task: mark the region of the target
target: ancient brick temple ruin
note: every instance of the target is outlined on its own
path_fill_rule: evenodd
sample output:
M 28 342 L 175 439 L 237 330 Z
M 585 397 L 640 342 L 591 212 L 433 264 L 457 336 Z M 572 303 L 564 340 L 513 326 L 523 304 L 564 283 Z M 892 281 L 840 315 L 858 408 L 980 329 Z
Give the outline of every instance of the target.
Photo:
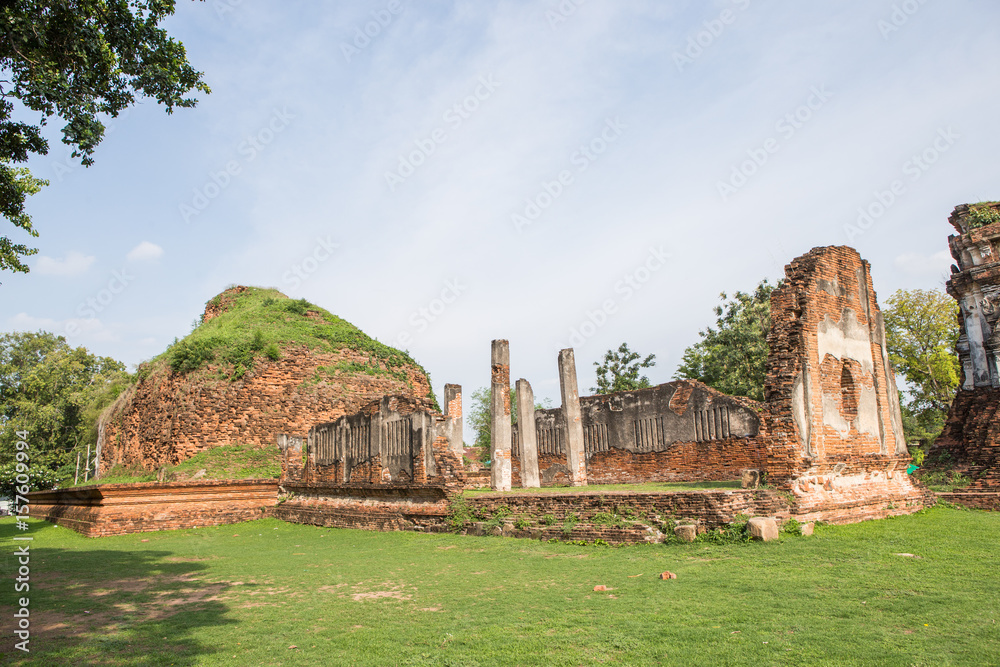
M 948 293 L 957 300 L 960 310 L 959 320 L 961 332 L 957 347 L 962 370 L 961 385 L 953 402 L 943 431 L 928 456 L 933 465 L 947 467 L 956 466 L 975 480 L 969 487 L 955 494 L 947 494 L 945 498 L 975 506 L 1000 509 L 1000 221 L 1000 203 L 957 206 L 948 220 L 959 234 L 949 236 L 949 247 L 956 262 L 947 285 Z
M 584 452 L 585 468 L 576 475 L 594 484 L 735 479 L 746 471 L 758 472 L 769 485 L 794 493 L 793 513 L 802 518 L 844 522 L 913 511 L 923 506 L 925 495 L 904 472 L 910 458 L 903 439 L 898 393 L 886 353 L 884 326 L 872 285 L 869 266 L 851 247 L 818 247 L 787 266 L 784 284 L 772 294 L 772 322 L 765 403 L 727 396 L 695 381 L 681 380 L 638 391 L 575 398 L 575 370 L 559 369 L 564 388 L 562 408 L 529 412 L 515 432 L 513 464 L 515 482 L 539 478 L 542 485 L 573 482 L 573 450 Z M 572 351 L 562 351 L 559 362 L 572 357 Z
M 641 390 L 580 397 L 573 349 L 558 352 L 561 407 L 536 410 L 530 383 L 524 377 L 516 382 L 517 421 L 514 425 L 510 391 L 510 352 L 507 340 L 493 340 L 490 361 L 492 466 L 489 473 L 474 472 L 463 466 L 461 387 L 446 385 L 443 415 L 428 400 L 406 393 L 385 395 L 329 418 L 314 420 L 306 430 L 297 419 L 274 433 L 282 454 L 282 472 L 273 516 L 293 522 L 384 530 L 484 530 L 478 519 L 513 512 L 519 517 L 488 528 L 493 532 L 545 538 L 632 541 L 660 541 L 671 519 L 689 521 L 703 530 L 728 523 L 738 514 L 844 523 L 914 512 L 932 498 L 905 473 L 910 459 L 904 442 L 895 380 L 887 358 L 884 329 L 868 266 L 852 247 L 818 247 L 787 265 L 783 284 L 773 292 L 765 402 L 724 395 L 696 381 L 680 380 Z M 746 488 L 677 492 L 587 491 L 588 484 L 729 480 L 742 479 Z M 644 513 L 646 522 L 614 527 L 593 519 L 610 511 L 622 514 Z M 539 490 L 514 494 L 488 493 L 456 501 L 463 490 L 487 486 L 500 493 L 517 486 Z M 987 356 L 981 391 L 997 391 Z M 578 486 L 574 493 L 545 493 L 544 486 Z M 552 525 L 572 519 L 573 526 Z
M 486 496 L 472 501 L 477 505 L 512 502 L 536 513 L 564 514 L 594 504 L 587 484 L 622 484 L 654 481 L 763 480 L 772 490 L 701 492 L 688 499 L 641 501 L 664 512 L 687 513 L 708 524 L 720 524 L 737 511 L 834 522 L 849 522 L 912 512 L 923 507 L 929 496 L 905 474 L 910 459 L 903 439 L 897 389 L 887 357 L 884 328 L 867 264 L 852 247 L 814 248 L 787 266 L 784 284 L 772 294 L 772 323 L 765 402 L 727 396 L 696 381 L 682 380 L 640 390 L 579 398 L 573 349 L 558 353 L 562 406 L 536 411 L 529 381 L 516 381 L 519 422 L 512 427 L 508 341 L 494 340 L 491 352 L 491 486 L 495 491 L 561 485 L 582 487 L 577 496 Z M 472 482 L 460 463 L 461 449 L 454 419 L 433 413 L 426 405 L 394 396 L 371 404 L 359 413 L 311 428 L 308 438 L 280 437 L 286 455 L 282 485 L 291 497 L 276 510 L 279 518 L 320 524 L 383 528 L 440 529 L 449 497 Z

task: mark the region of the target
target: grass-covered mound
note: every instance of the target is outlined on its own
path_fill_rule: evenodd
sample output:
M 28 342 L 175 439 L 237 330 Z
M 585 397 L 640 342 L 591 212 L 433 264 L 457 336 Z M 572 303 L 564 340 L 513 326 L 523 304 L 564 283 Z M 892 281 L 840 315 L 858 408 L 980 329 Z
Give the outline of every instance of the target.
M 158 471 L 173 479 L 199 479 L 225 479 L 272 475 L 250 474 L 245 471 L 255 469 L 277 472 L 278 452 L 275 436 L 282 433 L 305 434 L 316 424 L 332 421 L 386 395 L 403 394 L 438 409 L 427 372 L 406 353 L 376 341 L 352 324 L 305 300 L 294 300 L 273 289 L 239 286 L 230 288 L 209 301 L 201 318 L 188 336 L 171 344 L 163 353 L 139 366 L 134 382 L 101 416 L 103 483 L 155 480 Z M 209 461 L 189 460 L 194 454 L 219 456 L 218 466 Z M 252 464 L 244 460 L 251 450 L 262 460 Z
M 369 355 L 366 363 L 352 362 L 328 369 L 330 373 L 351 372 L 373 375 L 385 374 L 406 381 L 401 368 L 409 364 L 427 374 L 408 354 L 374 340 L 357 327 L 322 308 L 303 299 L 294 300 L 274 289 L 238 286 L 229 289 L 210 300 L 198 326 L 185 339 L 177 340 L 163 353 L 139 368 L 140 377 L 166 364 L 173 372 L 183 374 L 210 367 L 220 376 L 233 380 L 241 378 L 263 359 L 279 360 L 290 345 L 326 352 L 348 348 Z

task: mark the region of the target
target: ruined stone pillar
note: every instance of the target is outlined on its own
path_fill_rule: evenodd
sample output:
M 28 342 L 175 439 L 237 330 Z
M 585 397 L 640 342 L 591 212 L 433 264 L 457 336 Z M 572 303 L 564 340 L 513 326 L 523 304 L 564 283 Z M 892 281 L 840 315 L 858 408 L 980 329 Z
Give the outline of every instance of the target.
M 558 360 L 561 397 L 566 439 L 567 464 L 571 486 L 587 486 L 586 460 L 584 446 L 582 418 L 578 390 L 574 351 L 570 348 L 559 351 Z
M 448 438 L 450 451 L 461 461 L 464 454 L 463 429 L 462 390 L 461 385 L 451 384 L 446 384 L 444 388 L 444 408 L 446 437 Z
M 509 376 L 509 345 L 507 340 L 492 340 L 491 358 L 491 489 L 499 491 L 511 491 L 511 445 L 512 439 Z
M 536 438 L 534 397 L 532 389 L 527 379 L 519 379 L 516 383 L 516 388 L 518 415 L 518 430 L 520 438 L 520 468 L 522 488 L 539 488 L 540 484 Z

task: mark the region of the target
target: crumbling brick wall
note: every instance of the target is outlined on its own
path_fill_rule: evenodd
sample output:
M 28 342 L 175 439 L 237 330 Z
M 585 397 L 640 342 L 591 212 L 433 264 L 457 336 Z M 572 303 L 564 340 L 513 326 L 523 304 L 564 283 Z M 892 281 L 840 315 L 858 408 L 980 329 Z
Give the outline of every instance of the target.
M 302 461 L 302 439 L 279 439 L 285 446 L 281 487 L 284 498 L 273 513 L 277 518 L 293 522 L 326 526 L 380 530 L 443 529 L 451 500 L 466 487 L 462 463 L 455 455 L 447 436 L 429 434 L 428 439 L 418 438 L 410 451 L 412 475 L 393 475 L 383 463 L 384 442 L 374 442 L 375 453 L 354 467 L 347 481 L 317 476 L 313 471 L 316 454 L 311 450 L 303 468 L 297 468 L 297 462 Z M 379 414 L 368 417 L 383 417 L 390 413 L 388 398 L 380 402 Z M 316 431 L 312 435 L 315 450 Z
M 165 367 L 140 380 L 122 395 L 102 422 L 100 438 L 100 471 L 105 472 L 115 464 L 138 465 L 150 470 L 178 463 L 212 447 L 236 443 L 272 446 L 278 433 L 305 434 L 314 424 L 333 421 L 344 415 L 354 413 L 367 403 L 388 394 L 400 394 L 423 398 L 431 392 L 427 378 L 418 368 L 402 367 L 408 381 L 382 375 L 352 374 L 330 380 L 318 369 L 344 362 L 368 363 L 368 355 L 346 349 L 333 353 L 321 353 L 303 348 L 287 348 L 278 361 L 261 360 L 249 374 L 235 381 L 211 379 L 209 370 L 179 376 Z
M 960 333 L 957 349 L 962 370 L 961 384 L 953 401 L 942 432 L 926 458 L 930 467 L 956 468 L 975 479 L 967 492 L 1000 491 L 1000 223 L 978 224 L 969 205 L 955 207 L 949 219 L 958 234 L 949 236 L 949 246 L 955 262 L 946 290 L 958 302 Z M 985 207 L 1000 212 L 1000 204 Z
M 839 522 L 879 517 L 918 510 L 927 500 L 926 492 L 914 485 L 904 470 L 910 459 L 906 448 L 894 375 L 888 362 L 883 321 L 871 280 L 870 267 L 852 247 L 834 246 L 814 249 L 786 266 L 784 284 L 772 294 L 765 420 L 767 459 L 764 469 L 767 481 L 794 492 L 799 516 Z
M 764 452 L 759 437 L 761 404 L 745 398 L 727 396 L 695 380 L 679 380 L 649 388 L 580 398 L 588 484 L 603 484 L 682 481 L 729 480 L 739 478 L 743 470 L 760 468 L 764 462 Z M 562 485 L 569 479 L 564 428 L 561 408 L 534 411 L 541 486 Z M 521 485 L 520 437 L 516 427 L 513 438 L 512 475 L 514 485 Z

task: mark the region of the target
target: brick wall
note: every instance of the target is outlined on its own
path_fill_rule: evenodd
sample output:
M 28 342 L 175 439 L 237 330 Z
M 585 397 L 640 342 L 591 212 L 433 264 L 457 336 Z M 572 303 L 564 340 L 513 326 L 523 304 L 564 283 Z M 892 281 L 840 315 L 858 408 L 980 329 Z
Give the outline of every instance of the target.
M 376 530 L 406 530 L 443 529 L 449 501 L 464 489 L 467 483 L 462 463 L 454 453 L 446 436 L 437 436 L 431 444 L 433 471 L 424 463 L 427 459 L 422 444 L 413 454 L 413 478 L 405 481 L 393 478 L 377 456 L 353 469 L 349 483 L 342 483 L 321 474 L 313 474 L 307 463 L 303 474 L 292 477 L 288 475 L 289 462 L 301 461 L 301 440 L 288 442 L 284 452 L 283 476 L 281 482 L 282 496 L 273 516 L 290 522 L 337 527 Z
M 634 452 L 617 448 L 586 454 L 588 484 L 623 484 L 653 482 L 698 481 L 722 481 L 738 479 L 744 470 L 761 468 L 766 460 L 766 451 L 758 438 L 734 438 L 705 442 L 672 442 L 664 452 Z M 539 468 L 543 487 L 565 485 L 569 483 L 565 456 L 556 454 L 539 454 Z M 512 462 L 512 477 L 514 486 L 521 486 L 520 459 L 515 456 Z
M 277 502 L 277 480 L 230 480 L 201 482 L 124 484 L 78 487 L 59 490 L 33 492 L 28 495 L 30 516 L 43 519 L 92 537 L 140 532 L 221 525 L 263 518 Z
M 766 446 L 765 480 L 794 494 L 799 514 L 806 518 L 841 523 L 913 512 L 934 499 L 904 472 L 910 458 L 905 446 L 894 374 L 888 363 L 883 321 L 871 280 L 870 267 L 853 248 L 838 246 L 815 249 L 791 262 L 785 269 L 785 284 L 771 295 L 772 326 L 768 336 L 770 351 L 765 397 L 767 404 L 761 438 Z
M 996 491 L 983 492 L 981 491 L 960 491 L 962 492 L 940 493 L 936 494 L 938 499 L 976 509 L 991 511 L 1000 511 L 1000 492 Z

